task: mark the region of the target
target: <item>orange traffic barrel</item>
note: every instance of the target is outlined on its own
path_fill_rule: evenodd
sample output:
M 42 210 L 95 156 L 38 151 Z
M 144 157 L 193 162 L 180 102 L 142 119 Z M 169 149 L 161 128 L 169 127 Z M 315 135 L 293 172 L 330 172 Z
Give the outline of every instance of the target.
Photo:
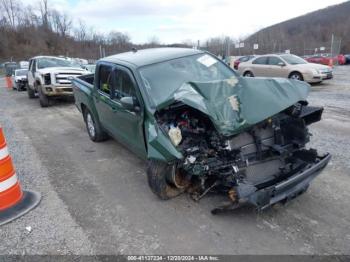
M 22 191 L 18 178 L 15 171 L 11 157 L 8 150 L 2 127 L 0 125 L 0 225 L 7 223 L 25 214 L 38 205 L 41 199 L 41 195 L 39 193 L 32 191 Z
M 13 88 L 12 78 L 8 76 L 6 76 L 6 82 L 7 88 L 11 89 L 12 88 Z

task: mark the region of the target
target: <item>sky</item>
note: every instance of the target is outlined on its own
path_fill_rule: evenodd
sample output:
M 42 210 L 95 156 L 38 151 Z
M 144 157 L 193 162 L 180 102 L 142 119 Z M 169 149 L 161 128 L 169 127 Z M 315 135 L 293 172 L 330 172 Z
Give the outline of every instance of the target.
M 344 2 L 344 0 L 288 0 L 182 0 L 68 0 L 48 0 L 51 6 L 61 11 L 69 13 L 77 22 L 79 18 L 98 32 L 106 33 L 112 30 L 126 33 L 131 37 L 131 41 L 135 43 L 144 43 L 155 37 L 162 43 L 166 44 L 175 43 L 180 43 L 190 40 L 195 42 L 198 40 L 203 41 L 209 37 L 222 36 L 229 36 L 235 39 L 244 37 L 267 26 L 332 5 Z M 27 3 L 37 1 L 26 0 Z

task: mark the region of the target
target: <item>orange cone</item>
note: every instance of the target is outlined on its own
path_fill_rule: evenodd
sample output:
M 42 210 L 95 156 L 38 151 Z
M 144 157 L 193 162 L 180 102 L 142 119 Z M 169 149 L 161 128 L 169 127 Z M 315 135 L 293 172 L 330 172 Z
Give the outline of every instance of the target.
M 12 78 L 8 76 L 6 76 L 6 80 L 7 88 L 9 88 L 9 89 L 13 87 Z
M 41 199 L 41 195 L 39 193 L 31 191 L 22 191 L 20 184 L 18 179 L 10 156 L 7 148 L 6 141 L 4 136 L 2 127 L 0 125 L 0 225 L 7 223 L 25 214 L 38 205 Z

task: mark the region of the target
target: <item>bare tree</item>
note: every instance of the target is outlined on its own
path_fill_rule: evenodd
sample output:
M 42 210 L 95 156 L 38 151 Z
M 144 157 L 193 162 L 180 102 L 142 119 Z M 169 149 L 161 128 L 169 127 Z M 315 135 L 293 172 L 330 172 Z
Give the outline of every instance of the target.
M 40 0 L 39 5 L 39 9 L 41 16 L 41 21 L 44 28 L 48 29 L 49 27 L 49 13 L 48 4 L 48 0 Z
M 52 26 L 55 32 L 59 34 L 59 35 L 63 37 L 67 36 L 72 26 L 72 21 L 68 16 L 67 14 L 62 14 L 60 13 L 56 10 L 52 10 L 50 14 L 51 14 L 52 20 Z
M 17 1 L 18 0 L 0 0 L 0 10 L 5 14 L 4 16 L 10 27 L 15 28 L 16 26 L 16 21 L 18 16 L 19 10 L 19 5 Z

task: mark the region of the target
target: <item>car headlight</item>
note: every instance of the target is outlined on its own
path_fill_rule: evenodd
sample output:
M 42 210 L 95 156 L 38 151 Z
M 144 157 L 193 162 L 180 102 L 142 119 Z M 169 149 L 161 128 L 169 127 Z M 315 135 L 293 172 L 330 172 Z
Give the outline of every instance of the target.
M 316 75 L 320 74 L 319 70 L 316 69 L 312 69 L 312 73 L 315 75 Z

